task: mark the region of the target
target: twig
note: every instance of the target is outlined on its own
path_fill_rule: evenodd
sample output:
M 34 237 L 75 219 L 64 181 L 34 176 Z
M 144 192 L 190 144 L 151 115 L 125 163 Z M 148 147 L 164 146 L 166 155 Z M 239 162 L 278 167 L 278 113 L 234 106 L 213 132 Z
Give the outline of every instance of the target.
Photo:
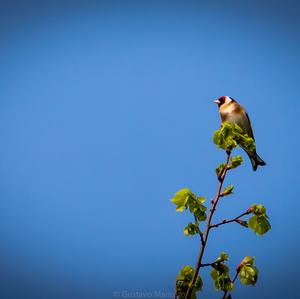
M 199 232 L 200 237 L 202 245 L 203 246 L 205 242 L 204 241 L 203 233 L 201 232 Z
M 204 241 L 203 234 L 200 230 L 199 228 L 199 234 L 202 246 L 203 244 L 204 246 Z M 199 222 L 198 221 L 195 215 L 194 216 L 195 222 Z
M 207 263 L 201 264 L 200 268 L 201 267 L 206 267 L 210 266 L 213 267 L 222 262 L 223 261 L 216 261 L 212 263 Z
M 220 198 L 222 188 L 225 177 L 227 172 L 230 159 L 231 151 L 227 151 L 227 157 L 224 169 L 223 170 L 219 177 L 219 184 L 215 197 L 212 201 L 212 206 L 207 220 L 206 229 L 203 236 L 203 243 L 202 243 L 200 248 L 196 265 L 194 271 L 193 276 L 186 293 L 185 299 L 190 299 L 193 289 L 195 283 L 198 276 L 199 270 L 201 266 L 202 258 L 204 253 L 208 238 L 211 227 L 211 224 L 212 218 L 216 209 L 216 207 Z
M 240 218 L 242 218 L 242 217 L 251 213 L 252 212 L 248 210 L 245 212 L 233 219 L 228 220 L 224 220 L 221 222 L 216 224 L 210 225 L 210 228 L 215 228 L 220 226 L 226 224 L 233 222 L 235 222 L 239 223 Z

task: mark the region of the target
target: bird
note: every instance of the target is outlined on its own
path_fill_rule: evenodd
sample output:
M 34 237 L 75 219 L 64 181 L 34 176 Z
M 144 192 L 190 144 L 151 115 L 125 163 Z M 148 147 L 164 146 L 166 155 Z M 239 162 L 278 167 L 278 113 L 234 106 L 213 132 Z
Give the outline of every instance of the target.
M 219 111 L 222 122 L 227 122 L 231 123 L 236 124 L 242 129 L 244 134 L 246 134 L 250 137 L 255 141 L 253 132 L 250 119 L 245 109 L 236 101 L 232 98 L 228 96 L 222 96 L 212 102 L 217 104 L 219 108 Z M 263 166 L 267 164 L 259 157 L 260 156 L 256 153 L 256 149 L 250 151 L 244 148 L 240 145 L 245 151 L 249 157 L 252 165 L 253 170 L 256 171 L 258 166 Z

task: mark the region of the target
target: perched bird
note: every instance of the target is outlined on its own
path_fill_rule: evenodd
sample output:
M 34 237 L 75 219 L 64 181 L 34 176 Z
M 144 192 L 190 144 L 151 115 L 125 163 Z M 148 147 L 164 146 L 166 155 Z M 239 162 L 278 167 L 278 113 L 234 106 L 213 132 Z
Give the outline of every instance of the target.
M 253 131 L 251 125 L 250 119 L 247 113 L 244 108 L 233 99 L 227 96 L 221 96 L 220 98 L 214 101 L 214 103 L 218 104 L 220 114 L 222 122 L 227 122 L 237 124 L 243 130 L 244 134 L 248 134 L 248 136 L 254 139 Z M 256 150 L 250 152 L 250 151 L 243 148 L 249 156 L 254 171 L 256 171 L 258 165 L 263 166 L 267 164 L 257 155 Z

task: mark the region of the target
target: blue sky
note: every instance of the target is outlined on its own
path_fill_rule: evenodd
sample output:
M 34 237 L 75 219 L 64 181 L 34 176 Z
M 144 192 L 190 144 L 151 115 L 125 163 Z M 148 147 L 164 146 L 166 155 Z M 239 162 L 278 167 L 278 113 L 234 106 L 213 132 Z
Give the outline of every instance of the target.
M 190 220 L 189 214 L 176 214 L 170 199 L 178 189 L 187 187 L 209 199 L 213 197 L 217 184 L 214 173 L 215 166 L 224 160 L 224 153 L 212 144 L 212 134 L 220 125 L 217 108 L 211 101 L 221 95 L 230 95 L 245 106 L 252 120 L 259 153 L 268 165 L 254 173 L 246 156 L 239 150 L 245 158 L 243 166 L 228 176 L 227 183 L 236 185 L 235 195 L 221 201 L 215 220 L 236 216 L 254 203 L 263 203 L 267 208 L 273 229 L 262 238 L 232 223 L 211 233 L 205 259 L 208 263 L 222 251 L 228 252 L 232 269 L 246 255 L 254 255 L 260 271 L 260 278 L 256 288 L 237 285 L 232 298 L 296 298 L 299 261 L 299 227 L 297 220 L 300 207 L 298 186 L 299 108 L 300 61 L 299 8 L 297 1 L 155 1 L 95 1 L 90 3 L 66 1 L 1 1 L 0 18 L 0 180 L 0 297 L 10 299 L 117 298 L 117 291 L 123 298 L 135 292 L 152 294 L 172 291 L 176 274 L 184 264 L 195 264 L 199 240 L 183 236 L 182 229 Z M 219 298 L 206 271 L 201 274 L 205 282 L 205 288 L 200 298 Z

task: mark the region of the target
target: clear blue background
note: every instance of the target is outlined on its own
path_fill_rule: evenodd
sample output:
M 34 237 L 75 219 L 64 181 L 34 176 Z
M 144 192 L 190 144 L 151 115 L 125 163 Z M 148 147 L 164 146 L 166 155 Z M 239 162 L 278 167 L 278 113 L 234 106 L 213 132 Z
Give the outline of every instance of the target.
M 170 199 L 177 190 L 187 187 L 210 200 L 214 195 L 217 184 L 213 168 L 226 157 L 212 142 L 212 133 L 220 124 L 217 108 L 211 101 L 218 96 L 229 95 L 245 106 L 252 119 L 259 153 L 268 164 L 254 173 L 246 156 L 244 166 L 229 175 L 226 184 L 236 184 L 235 196 L 222 199 L 214 221 L 237 215 L 254 203 L 266 204 L 273 229 L 262 238 L 235 224 L 222 227 L 211 234 L 204 260 L 210 263 L 222 250 L 229 253 L 232 270 L 245 255 L 255 255 L 261 278 L 255 288 L 236 285 L 233 298 L 279 298 L 294 299 L 298 296 L 299 248 L 299 103 L 300 69 L 299 2 L 293 1 L 88 1 L 1 1 L 0 14 L 0 197 L 0 297 L 4 299 L 118 298 L 138 297 L 137 291 L 151 298 L 168 298 L 173 290 L 175 275 L 184 264 L 195 264 L 199 243 L 198 238 L 186 238 L 181 231 L 190 219 L 190 215 L 176 213 Z M 221 293 L 214 292 L 209 272 L 201 273 L 206 285 L 200 298 L 221 298 Z

